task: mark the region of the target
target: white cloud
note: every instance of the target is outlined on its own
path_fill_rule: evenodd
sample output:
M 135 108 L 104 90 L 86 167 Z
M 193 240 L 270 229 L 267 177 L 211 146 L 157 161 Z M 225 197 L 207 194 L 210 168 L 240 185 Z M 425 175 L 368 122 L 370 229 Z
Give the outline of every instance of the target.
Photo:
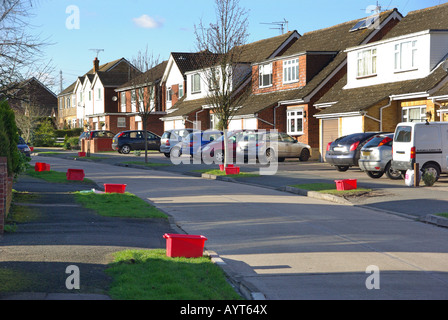
M 161 27 L 163 24 L 163 20 L 161 19 L 156 19 L 145 14 L 137 18 L 133 18 L 134 23 L 138 26 L 142 28 L 146 28 L 150 29 L 157 28 Z

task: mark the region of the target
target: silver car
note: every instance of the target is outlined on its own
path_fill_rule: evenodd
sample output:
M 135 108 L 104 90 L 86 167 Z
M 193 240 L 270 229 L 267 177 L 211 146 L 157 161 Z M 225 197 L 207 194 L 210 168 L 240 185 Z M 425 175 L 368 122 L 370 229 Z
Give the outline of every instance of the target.
M 386 173 L 387 177 L 394 180 L 401 179 L 402 177 L 400 170 L 393 170 L 391 167 L 392 153 L 393 133 L 389 134 L 378 134 L 373 137 L 362 147 L 359 162 L 359 166 L 362 171 L 366 172 L 369 177 L 374 178 L 381 178 Z
M 170 156 L 171 149 L 177 144 L 181 143 L 183 139 L 184 138 L 194 131 L 193 129 L 172 129 L 174 130 L 169 130 L 164 132 L 161 138 L 159 151 L 169 158 Z
M 311 155 L 311 148 L 309 145 L 299 142 L 287 134 L 282 132 L 277 132 L 262 131 L 258 132 L 246 132 L 242 138 L 237 143 L 236 153 L 243 152 L 245 158 L 252 159 L 263 157 L 265 157 L 268 162 L 272 161 L 276 156 L 280 163 L 286 159 L 284 158 L 298 158 L 302 161 L 308 161 Z

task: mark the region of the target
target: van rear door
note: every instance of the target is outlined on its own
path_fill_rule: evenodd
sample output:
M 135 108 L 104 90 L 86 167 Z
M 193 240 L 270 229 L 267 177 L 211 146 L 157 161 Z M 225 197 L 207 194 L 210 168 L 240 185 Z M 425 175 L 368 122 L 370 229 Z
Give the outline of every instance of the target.
M 415 157 L 415 148 L 412 152 L 414 152 L 412 155 L 411 150 L 413 146 L 412 136 L 413 138 L 413 126 L 410 124 L 399 124 L 395 131 L 393 145 L 393 161 L 408 162 L 412 159 L 410 158 Z
M 436 162 L 441 166 L 442 164 L 442 144 L 441 129 L 439 124 L 429 123 L 427 124 L 422 124 L 416 125 L 415 129 L 414 140 L 416 158 L 416 162 L 422 166 L 429 161 Z

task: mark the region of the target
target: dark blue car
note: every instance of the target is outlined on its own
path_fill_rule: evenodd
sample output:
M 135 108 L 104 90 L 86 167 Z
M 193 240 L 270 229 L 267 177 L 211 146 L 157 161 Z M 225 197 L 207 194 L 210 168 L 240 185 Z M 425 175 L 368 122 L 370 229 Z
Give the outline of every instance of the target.
M 178 157 L 183 153 L 192 156 L 196 155 L 196 153 L 200 152 L 202 147 L 203 146 L 222 137 L 223 132 L 214 130 L 208 130 L 204 131 L 196 131 L 191 133 L 183 139 L 182 143 L 177 145 L 171 149 L 171 156 Z
M 31 157 L 31 150 L 22 137 L 19 137 L 19 141 L 18 146 L 19 151 L 23 153 L 28 157 Z

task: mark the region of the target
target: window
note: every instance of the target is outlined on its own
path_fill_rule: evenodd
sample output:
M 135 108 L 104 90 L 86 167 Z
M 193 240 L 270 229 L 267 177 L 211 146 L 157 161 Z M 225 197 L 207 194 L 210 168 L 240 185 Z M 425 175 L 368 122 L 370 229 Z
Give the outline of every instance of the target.
M 122 113 L 126 112 L 126 94 L 125 92 L 121 92 L 120 95 L 121 111 Z
M 92 97 L 92 93 L 93 92 L 89 91 L 89 101 L 91 101 Z
M 402 122 L 424 122 L 426 119 L 426 106 L 419 106 L 417 107 L 404 107 L 402 110 Z
M 124 117 L 118 117 L 117 120 L 117 127 L 120 128 L 126 127 L 126 118 Z
M 101 90 L 99 87 L 97 91 L 98 93 L 97 100 L 101 100 Z
M 168 89 L 167 87 L 167 91 L 166 95 L 167 97 L 167 102 L 171 102 L 172 100 L 172 96 L 173 92 L 171 87 L 169 87 Z
M 417 41 L 408 41 L 395 45 L 395 63 L 394 63 L 396 71 L 407 70 L 417 68 Z
M 59 101 L 59 109 L 62 109 L 63 107 L 63 98 L 60 98 Z
M 358 52 L 358 69 L 357 76 L 360 77 L 374 75 L 376 74 L 377 49 L 368 49 L 370 50 L 365 50 L 361 52 Z
M 199 93 L 201 90 L 200 75 L 197 73 L 191 76 L 192 89 L 192 93 Z
M 298 109 L 300 110 L 292 110 L 287 112 L 287 133 L 290 134 L 302 134 L 303 132 L 303 109 Z
M 142 88 L 141 87 L 138 91 L 138 97 L 139 107 L 139 111 L 141 112 L 145 111 L 145 107 L 144 94 L 144 89 Z
M 179 99 L 183 97 L 184 93 L 183 84 L 179 84 Z
M 284 83 L 288 83 L 295 82 L 299 80 L 299 59 L 291 59 L 293 60 L 288 60 L 283 62 L 283 81 Z
M 263 65 L 260 65 L 259 68 L 259 87 L 264 87 L 273 85 L 272 84 L 272 64 L 267 64 Z
M 137 91 L 133 90 L 131 92 L 131 112 L 136 112 L 136 92 Z

